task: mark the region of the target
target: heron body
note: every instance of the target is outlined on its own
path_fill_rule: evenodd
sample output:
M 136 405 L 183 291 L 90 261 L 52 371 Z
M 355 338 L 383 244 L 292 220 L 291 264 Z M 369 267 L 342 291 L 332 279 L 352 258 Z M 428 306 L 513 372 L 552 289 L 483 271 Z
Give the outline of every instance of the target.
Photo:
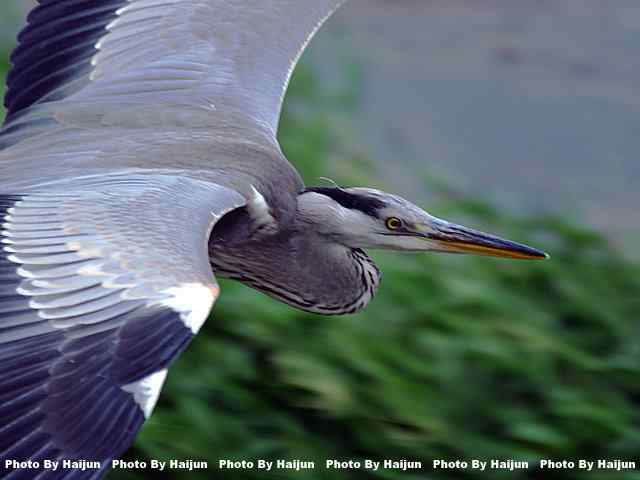
M 400 197 L 367 188 L 307 187 L 280 149 L 276 137 L 281 106 L 291 72 L 309 40 L 342 0 L 40 0 L 19 38 L 8 79 L 7 116 L 0 133 L 0 468 L 6 479 L 99 479 L 130 445 L 155 406 L 169 367 L 201 328 L 220 292 L 214 276 L 233 278 L 297 308 L 326 315 L 352 313 L 365 307 L 379 287 L 380 273 L 364 249 L 464 252 L 515 258 L 545 258 L 543 252 L 438 219 Z M 14 468 L 5 462 L 46 459 L 97 461 L 98 469 L 70 469 L 60 472 Z

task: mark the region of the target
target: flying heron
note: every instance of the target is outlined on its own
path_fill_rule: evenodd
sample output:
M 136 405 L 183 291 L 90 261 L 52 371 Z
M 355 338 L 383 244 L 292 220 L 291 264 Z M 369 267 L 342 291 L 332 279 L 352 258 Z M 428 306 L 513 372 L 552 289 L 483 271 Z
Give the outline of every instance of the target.
M 294 66 L 315 31 L 345 0 L 40 0 L 29 16 L 13 55 L 5 104 L 8 113 L 0 135 L 0 455 L 4 479 L 99 479 L 130 445 L 155 406 L 169 367 L 201 328 L 220 292 L 214 276 L 233 278 L 294 307 L 326 315 L 349 314 L 365 308 L 378 288 L 381 273 L 363 249 L 456 252 L 522 259 L 546 258 L 541 251 L 435 218 L 401 197 L 368 188 L 306 187 L 279 147 L 276 135 L 283 98 Z M 45 470 L 43 460 L 70 461 L 64 471 Z M 96 461 L 95 468 L 74 468 L 74 461 Z M 22 461 L 32 461 L 32 468 L 19 468 Z

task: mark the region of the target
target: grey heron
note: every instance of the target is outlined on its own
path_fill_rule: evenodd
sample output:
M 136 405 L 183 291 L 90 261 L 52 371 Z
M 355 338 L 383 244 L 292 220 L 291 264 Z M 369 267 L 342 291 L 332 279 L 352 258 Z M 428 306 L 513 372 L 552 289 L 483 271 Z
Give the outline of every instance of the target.
M 169 366 L 199 331 L 220 293 L 214 276 L 233 278 L 294 307 L 326 315 L 354 313 L 367 305 L 378 288 L 381 273 L 363 249 L 456 252 L 524 259 L 546 258 L 539 250 L 441 220 L 400 197 L 369 188 L 307 187 L 280 149 L 276 136 L 282 101 L 296 62 L 316 30 L 345 0 L 41 0 L 30 15 L 13 55 L 6 99 L 7 117 L 0 133 L 0 454 L 3 479 L 99 479 L 130 445 L 157 402 Z M 65 471 L 46 470 L 42 461 L 67 461 Z M 90 469 L 74 468 L 79 461 L 98 462 Z M 23 461 L 39 462 L 32 468 L 20 468 Z

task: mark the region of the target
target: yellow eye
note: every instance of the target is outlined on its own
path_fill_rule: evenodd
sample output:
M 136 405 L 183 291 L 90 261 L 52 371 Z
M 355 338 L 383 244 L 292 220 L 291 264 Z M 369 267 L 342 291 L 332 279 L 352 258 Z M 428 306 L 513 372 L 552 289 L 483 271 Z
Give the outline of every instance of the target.
M 396 230 L 401 227 L 402 223 L 401 220 L 395 217 L 391 217 L 386 220 L 386 227 L 390 230 Z

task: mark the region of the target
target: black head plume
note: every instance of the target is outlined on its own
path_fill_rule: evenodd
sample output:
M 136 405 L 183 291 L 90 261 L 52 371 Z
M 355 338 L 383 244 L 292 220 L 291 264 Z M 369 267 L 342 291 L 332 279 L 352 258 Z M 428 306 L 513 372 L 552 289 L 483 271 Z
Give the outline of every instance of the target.
M 313 192 L 321 194 L 331 198 L 345 208 L 358 210 L 370 216 L 377 217 L 377 212 L 381 209 L 385 207 L 385 203 L 379 199 L 369 195 L 352 193 L 338 187 L 311 187 L 306 189 L 303 193 L 309 192 Z

